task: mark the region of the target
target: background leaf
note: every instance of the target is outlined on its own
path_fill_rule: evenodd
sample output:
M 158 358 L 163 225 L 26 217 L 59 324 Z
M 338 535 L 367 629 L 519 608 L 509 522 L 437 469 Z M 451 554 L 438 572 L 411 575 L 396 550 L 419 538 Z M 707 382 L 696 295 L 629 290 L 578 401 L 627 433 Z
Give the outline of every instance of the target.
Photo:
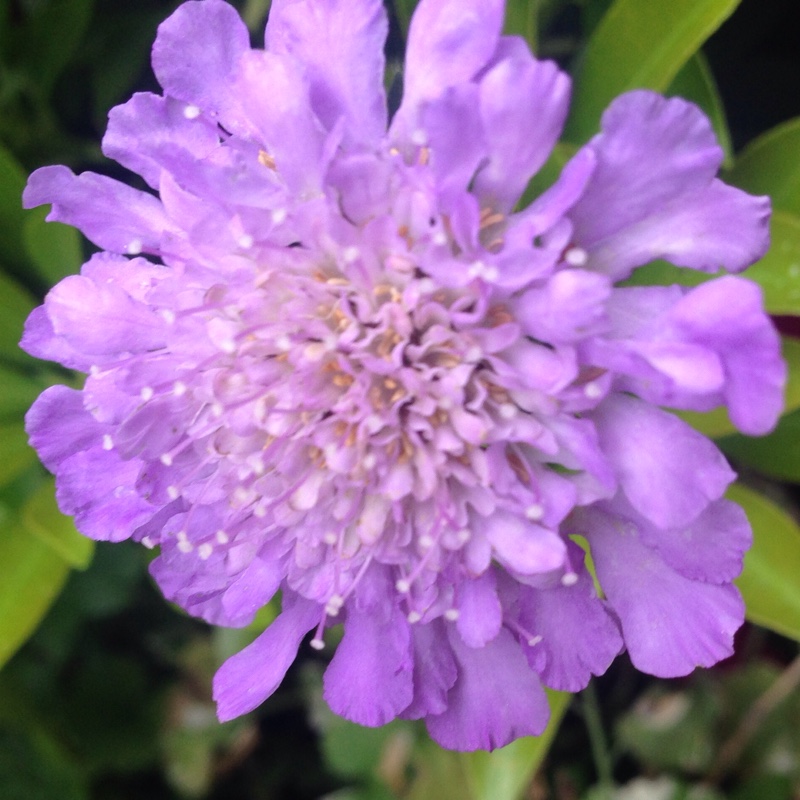
M 754 541 L 752 548 L 746 555 L 744 571 L 736 582 L 746 601 L 748 619 L 758 624 L 800 641 L 800 539 L 800 528 L 790 516 L 772 501 L 738 483 L 730 487 L 727 496 L 744 508 L 753 527 Z
M 767 131 L 748 145 L 737 158 L 735 165 L 728 175 L 726 179 L 743 189 L 754 194 L 770 194 L 774 208 L 791 213 L 800 217 L 800 117 L 796 117 Z
M 699 49 L 703 43 L 736 8 L 740 0 L 616 0 L 591 36 L 576 72 L 572 108 L 565 132 L 565 139 L 578 143 L 585 141 L 598 130 L 601 113 L 612 99 L 623 92 L 636 88 L 647 88 L 662 91 L 668 87 L 683 66 Z

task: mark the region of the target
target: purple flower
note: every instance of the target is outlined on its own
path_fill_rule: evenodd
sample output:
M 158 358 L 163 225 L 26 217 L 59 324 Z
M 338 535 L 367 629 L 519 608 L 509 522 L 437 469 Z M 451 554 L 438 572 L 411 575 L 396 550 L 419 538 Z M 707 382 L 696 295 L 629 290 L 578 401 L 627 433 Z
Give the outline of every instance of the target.
M 692 269 L 739 271 L 766 252 L 769 205 L 715 179 L 722 155 L 706 117 L 693 105 L 640 90 L 618 97 L 603 117 L 601 132 L 570 160 L 556 183 L 524 210 L 515 207 L 529 179 L 546 162 L 566 116 L 570 81 L 553 63 L 537 61 L 520 39 L 501 36 L 502 0 L 421 0 L 409 33 L 402 105 L 387 126 L 382 51 L 387 25 L 380 0 L 273 0 L 264 51 L 250 48 L 248 32 L 232 7 L 219 0 L 184 3 L 159 29 L 152 61 L 165 95 L 139 94 L 111 112 L 103 151 L 144 178 L 154 192 L 139 191 L 102 176 L 48 166 L 30 177 L 25 205 L 52 203 L 51 218 L 77 226 L 104 251 L 55 287 L 29 319 L 22 345 L 28 352 L 89 373 L 82 391 L 56 386 L 41 395 L 26 419 L 32 443 L 57 479 L 58 502 L 88 537 L 160 547 L 151 571 L 167 597 L 211 623 L 241 627 L 279 590 L 283 612 L 255 642 L 221 666 L 213 687 L 223 721 L 255 708 L 278 687 L 306 635 L 322 649 L 328 627 L 343 623 L 343 637 L 324 675 L 324 694 L 333 711 L 367 726 L 423 717 L 433 738 L 450 749 L 492 748 L 543 730 L 549 713 L 542 686 L 577 691 L 626 647 L 636 667 L 660 676 L 679 676 L 729 656 L 744 604 L 732 583 L 751 537 L 746 517 L 722 496 L 734 475 L 716 446 L 663 407 L 703 411 L 725 404 L 742 432 L 764 434 L 778 417 L 785 370 L 756 285 L 728 275 L 694 288 L 624 286 L 634 269 L 659 257 Z M 598 597 L 577 541 L 588 542 L 604 597 Z

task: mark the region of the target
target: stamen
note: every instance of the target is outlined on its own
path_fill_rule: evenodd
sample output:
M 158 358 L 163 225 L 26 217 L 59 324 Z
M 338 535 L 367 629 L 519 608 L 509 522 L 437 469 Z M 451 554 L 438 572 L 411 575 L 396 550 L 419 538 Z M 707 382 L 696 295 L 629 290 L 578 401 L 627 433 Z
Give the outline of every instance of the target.
M 138 239 L 133 239 L 127 244 L 126 248 L 126 252 L 128 255 L 135 256 L 141 254 L 143 248 L 143 244 L 142 240 Z
M 188 120 L 193 120 L 197 118 L 201 113 L 201 109 L 194 105 L 188 105 L 184 108 L 183 113 L 184 117 Z

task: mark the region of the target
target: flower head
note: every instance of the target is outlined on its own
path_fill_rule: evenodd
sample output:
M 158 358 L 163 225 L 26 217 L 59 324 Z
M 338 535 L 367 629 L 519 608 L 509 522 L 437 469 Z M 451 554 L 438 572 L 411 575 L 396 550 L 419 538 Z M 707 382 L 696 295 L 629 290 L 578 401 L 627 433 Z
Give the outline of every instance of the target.
M 52 203 L 51 217 L 77 226 L 104 251 L 54 288 L 29 320 L 22 345 L 31 353 L 88 373 L 83 391 L 53 386 L 27 415 L 31 441 L 57 478 L 58 502 L 88 537 L 109 540 L 130 538 L 160 549 L 151 570 L 167 598 L 215 624 L 242 626 L 280 589 L 283 613 L 256 641 L 221 667 L 214 684 L 221 719 L 248 712 L 276 690 L 305 637 L 322 649 L 328 628 L 343 622 L 343 637 L 324 675 L 325 698 L 336 713 L 370 726 L 398 717 L 425 719 L 432 736 L 448 748 L 491 748 L 542 730 L 549 716 L 542 685 L 577 691 L 626 647 L 636 666 L 660 676 L 681 675 L 727 656 L 744 610 L 733 585 L 751 534 L 742 510 L 722 497 L 734 475 L 715 445 L 663 408 L 705 410 L 724 404 L 743 432 L 765 433 L 778 416 L 785 371 L 756 285 L 729 275 L 694 288 L 620 286 L 636 268 L 658 257 L 698 270 L 741 270 L 766 251 L 769 205 L 715 179 L 722 155 L 706 117 L 692 104 L 642 91 L 622 96 L 607 110 L 598 135 L 574 155 L 555 184 L 523 210 L 515 210 L 526 184 L 548 158 L 568 111 L 569 80 L 553 63 L 535 60 L 521 40 L 501 36 L 501 0 L 421 0 L 410 29 L 401 108 L 387 124 L 382 51 L 387 25 L 380 0 L 273 0 L 264 50 L 251 49 L 247 29 L 223 0 L 186 1 L 159 29 L 152 61 L 165 95 L 139 94 L 111 112 L 104 152 L 140 175 L 154 191 L 139 191 L 102 176 L 48 166 L 30 177 L 25 204 Z M 589 544 L 603 596 L 598 596 L 578 540 Z

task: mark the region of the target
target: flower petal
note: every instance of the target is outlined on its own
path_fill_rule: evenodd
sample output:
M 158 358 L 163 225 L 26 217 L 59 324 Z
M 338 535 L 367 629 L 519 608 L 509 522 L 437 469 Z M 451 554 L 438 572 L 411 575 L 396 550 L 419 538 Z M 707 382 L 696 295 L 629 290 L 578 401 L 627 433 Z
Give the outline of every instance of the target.
M 166 94 L 220 118 L 229 131 L 241 125 L 241 113 L 238 108 L 238 97 L 232 90 L 232 77 L 240 58 L 250 47 L 249 33 L 236 10 L 223 0 L 191 0 L 184 3 L 166 20 L 159 27 L 152 54 L 153 71 Z
M 677 98 L 667 100 L 649 91 L 634 91 L 615 99 L 602 117 L 602 132 L 587 145 L 597 154 L 597 167 L 584 195 L 569 214 L 574 224 L 576 242 L 591 252 L 590 266 L 617 279 L 627 277 L 633 268 L 656 258 L 665 258 L 683 266 L 712 271 L 722 268 L 740 270 L 759 258 L 768 246 L 767 220 L 770 206 L 766 198 L 753 198 L 714 179 L 723 156 L 707 117 L 694 105 Z
M 48 203 L 53 204 L 47 220 L 54 220 L 78 227 L 92 242 L 102 248 L 117 253 L 158 252 L 162 236 L 173 229 L 159 200 L 151 195 L 134 189 L 107 177 L 87 172 L 76 176 L 65 166 L 51 166 L 38 169 L 30 177 L 23 195 L 23 205 L 28 208 Z
M 529 666 L 517 642 L 507 630 L 502 629 L 497 637 L 482 648 L 471 648 L 463 643 L 458 632 L 449 627 L 448 634 L 458 666 L 458 678 L 448 697 L 448 709 L 441 714 L 427 717 L 426 724 L 430 735 L 443 747 L 461 751 L 490 750 L 504 746 L 517 737 L 541 734 L 550 716 L 546 696 L 535 674 Z
M 612 509 L 589 509 L 581 513 L 581 520 L 590 543 L 599 581 L 622 626 L 623 636 L 633 664 L 639 669 L 659 677 L 676 677 L 686 675 L 699 666 L 711 666 L 733 653 L 733 636 L 744 620 L 744 604 L 737 589 L 730 584 L 718 585 L 690 580 L 669 567 L 657 552 L 643 543 L 636 523 L 615 515 Z
M 480 112 L 489 148 L 489 160 L 476 177 L 474 191 L 488 205 L 502 212 L 508 212 L 520 197 L 532 175 L 536 173 L 546 161 L 562 129 L 568 108 L 570 80 L 553 62 L 536 60 L 526 50 L 514 57 L 504 59 L 490 68 L 480 81 Z
M 291 55 L 303 64 L 311 87 L 311 106 L 327 129 L 331 130 L 341 116 L 346 120 L 346 136 L 352 142 L 376 143 L 385 132 L 387 112 L 383 87 L 384 63 L 383 49 L 388 30 L 386 14 L 380 0 L 273 0 L 266 30 L 267 47 L 270 52 Z
M 320 619 L 321 611 L 319 604 L 299 596 L 284 592 L 283 611 L 276 619 L 255 641 L 225 662 L 214 676 L 213 693 L 217 706 L 217 714 L 220 721 L 225 722 L 254 709 L 273 693 L 281 682 L 296 656 L 301 641 L 306 634 Z
M 502 622 L 502 608 L 498 597 L 495 576 L 492 569 L 488 569 L 481 575 L 475 578 L 462 581 L 458 588 L 456 599 L 458 611 L 457 628 L 464 642 L 471 647 L 482 647 L 498 635 Z
M 603 449 L 615 466 L 620 485 L 634 508 L 659 527 L 674 528 L 687 524 L 697 517 L 711 501 L 719 499 L 735 476 L 721 453 L 712 442 L 676 417 L 635 398 L 618 394 L 605 400 L 593 413 Z
M 458 673 L 443 623 L 440 618 L 425 624 L 411 626 L 412 639 L 414 650 L 414 667 L 413 676 L 414 696 L 411 703 L 400 715 L 406 719 L 419 719 L 432 714 L 439 714 L 446 710 L 448 693 L 455 683 Z
M 523 643 L 523 649 L 531 665 L 540 676 L 544 684 L 554 689 L 573 692 L 578 691 L 587 685 L 592 675 L 602 675 L 624 646 L 617 625 L 595 592 L 592 579 L 585 570 L 580 569 L 577 583 L 569 586 L 561 585 L 546 589 L 522 587 L 520 597 L 521 616 L 520 623 L 524 629 L 542 640 L 535 643 Z
M 387 620 L 382 620 L 373 613 L 353 607 L 348 609 L 343 638 L 324 675 L 324 697 L 334 712 L 345 718 L 363 725 L 373 727 L 386 724 L 408 707 L 414 696 L 410 629 L 404 615 L 396 608 Z

